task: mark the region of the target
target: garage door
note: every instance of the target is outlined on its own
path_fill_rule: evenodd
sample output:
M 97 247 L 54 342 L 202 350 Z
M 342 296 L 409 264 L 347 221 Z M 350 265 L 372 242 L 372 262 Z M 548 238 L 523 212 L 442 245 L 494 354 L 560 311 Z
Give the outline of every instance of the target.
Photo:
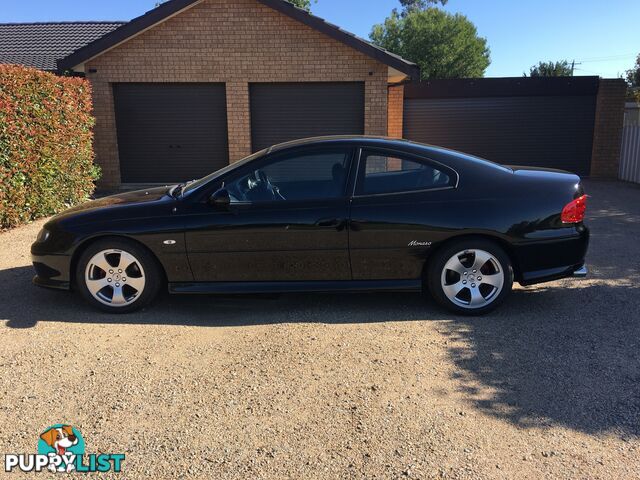
M 364 134 L 364 83 L 356 82 L 352 83 L 288 83 L 270 84 L 258 83 L 250 85 L 252 144 L 254 151 L 287 141 L 303 138 L 326 135 L 351 134 L 355 135 Z
M 121 175 L 122 183 L 174 183 L 199 178 L 228 165 L 228 151 L 225 84 L 174 84 L 132 83 L 114 85 L 114 96 Z
M 504 164 L 537 166 L 563 169 L 587 176 L 590 169 L 593 139 L 595 108 L 595 96 L 580 96 L 493 97 L 477 98 L 406 98 L 404 109 L 404 137 L 410 140 L 451 148 Z

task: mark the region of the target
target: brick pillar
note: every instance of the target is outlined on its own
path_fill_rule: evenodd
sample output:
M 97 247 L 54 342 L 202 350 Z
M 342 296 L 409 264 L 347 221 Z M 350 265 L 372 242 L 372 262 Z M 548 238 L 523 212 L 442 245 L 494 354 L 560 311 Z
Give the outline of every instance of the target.
M 621 79 L 600 79 L 597 99 L 591 167 L 591 176 L 595 177 L 616 179 L 618 176 L 621 146 L 626 90 L 626 83 Z
M 231 163 L 238 161 L 252 153 L 249 96 L 249 84 L 246 82 L 227 82 L 226 87 L 228 130 L 229 158 Z
M 93 144 L 96 157 L 96 164 L 100 166 L 102 174 L 97 183 L 98 188 L 108 189 L 120 186 L 121 178 L 116 128 L 114 103 L 112 85 L 108 82 L 98 79 L 96 74 L 90 74 L 86 76 L 92 85 L 93 114 L 96 120 L 94 128 L 94 139 Z
M 365 135 L 385 136 L 387 131 L 387 86 L 388 82 L 387 75 L 387 68 L 381 68 L 368 78 L 365 84 Z
M 403 138 L 403 118 L 404 96 L 404 85 L 399 85 L 397 86 L 392 86 L 388 87 L 388 109 L 387 120 L 388 124 L 387 129 L 387 136 L 394 138 Z

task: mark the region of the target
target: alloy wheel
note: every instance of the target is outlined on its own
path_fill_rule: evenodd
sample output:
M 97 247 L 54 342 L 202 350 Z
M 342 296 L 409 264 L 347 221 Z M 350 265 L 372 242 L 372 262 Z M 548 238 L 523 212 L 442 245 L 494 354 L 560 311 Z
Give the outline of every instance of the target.
M 495 256 L 486 251 L 478 249 L 471 249 L 459 252 L 454 255 L 446 262 L 441 275 L 441 286 L 446 297 L 454 304 L 466 309 L 477 309 L 485 307 L 492 303 L 499 295 L 503 288 L 505 281 L 505 275 L 500 263 Z
M 85 271 L 85 283 L 88 290 L 95 299 L 101 303 L 111 307 L 124 307 L 130 305 L 140 298 L 144 290 L 146 283 L 145 273 L 141 263 L 135 256 L 126 251 L 114 249 L 101 250 L 91 258 L 87 264 Z

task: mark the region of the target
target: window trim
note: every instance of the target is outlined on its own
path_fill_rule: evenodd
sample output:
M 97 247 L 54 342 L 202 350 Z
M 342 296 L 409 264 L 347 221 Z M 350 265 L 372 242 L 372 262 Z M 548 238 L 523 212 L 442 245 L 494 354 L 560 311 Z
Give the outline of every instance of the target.
M 353 188 L 352 198 L 361 198 L 378 197 L 396 195 L 401 195 L 458 189 L 460 176 L 456 170 L 451 167 L 433 159 L 408 152 L 382 147 L 360 147 L 358 152 L 357 167 Z M 377 153 L 381 153 L 385 155 L 394 155 L 402 159 L 410 160 L 414 159 L 419 162 L 431 164 L 435 167 L 442 167 L 442 170 L 453 174 L 455 178 L 454 184 L 445 187 L 427 188 L 413 190 L 367 194 L 358 194 L 357 192 L 360 182 L 364 183 L 361 177 L 361 173 L 365 167 L 365 156 L 368 152 Z

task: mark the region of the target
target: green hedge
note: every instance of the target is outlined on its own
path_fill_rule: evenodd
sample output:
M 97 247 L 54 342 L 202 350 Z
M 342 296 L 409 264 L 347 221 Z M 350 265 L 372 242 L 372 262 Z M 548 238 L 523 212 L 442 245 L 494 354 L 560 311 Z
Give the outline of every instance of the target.
M 0 65 L 0 228 L 8 228 L 59 212 L 86 199 L 93 193 L 95 180 L 99 177 L 99 169 L 93 164 L 92 131 L 94 120 L 91 114 L 91 97 L 90 84 L 82 78 L 60 77 L 34 69 L 13 65 Z

